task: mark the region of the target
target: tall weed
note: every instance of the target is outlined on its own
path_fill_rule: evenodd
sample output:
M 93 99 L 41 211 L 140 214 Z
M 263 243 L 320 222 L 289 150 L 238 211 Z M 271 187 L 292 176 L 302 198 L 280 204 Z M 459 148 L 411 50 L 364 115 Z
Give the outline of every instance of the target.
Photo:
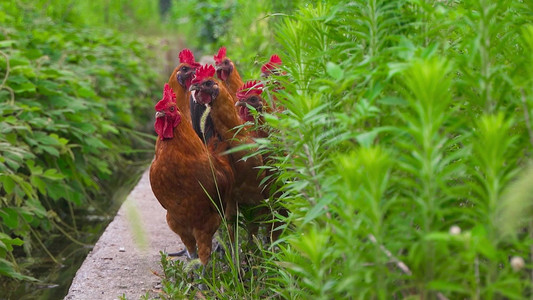
M 263 1 L 250 6 L 249 18 L 234 18 L 231 24 L 262 25 L 272 29 L 275 44 L 267 30 L 252 31 L 248 37 L 242 28 L 230 27 L 225 43 L 229 53 L 243 53 L 247 61 L 242 66 L 255 66 L 257 58 L 276 52 L 282 57 L 284 75 L 276 78 L 285 88 L 274 95 L 286 110 L 282 113 L 264 116 L 272 130 L 271 137 L 256 141 L 261 151 L 270 153 L 271 162 L 268 167 L 277 172 L 277 198 L 290 212 L 289 217 L 277 216 L 286 222 L 284 236 L 258 255 L 254 267 L 263 271 L 254 283 L 274 297 L 293 299 L 409 299 L 521 299 L 532 296 L 532 276 L 528 270 L 533 256 L 531 212 L 531 195 L 527 183 L 531 176 L 529 161 L 533 145 L 531 63 L 533 44 L 531 3 L 511 1 L 362 1 L 305 1 L 296 9 L 273 14 L 260 11 Z M 265 297 L 257 292 L 245 293 L 247 298 Z M 263 24 L 253 20 L 262 15 L 269 16 Z M 215 278 L 210 281 L 212 289 L 221 289 Z M 234 282 L 247 291 L 248 282 Z M 240 74 L 255 75 L 256 71 L 246 70 Z M 219 275 L 223 282 L 232 279 Z M 272 11 L 281 7 L 272 3 Z

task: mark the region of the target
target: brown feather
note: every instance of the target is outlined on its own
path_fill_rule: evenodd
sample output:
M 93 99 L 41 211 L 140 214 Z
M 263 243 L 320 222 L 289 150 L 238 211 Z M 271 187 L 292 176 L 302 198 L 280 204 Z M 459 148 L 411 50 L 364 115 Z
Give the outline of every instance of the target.
M 232 98 L 234 103 L 238 100 L 236 96 L 237 91 L 244 85 L 243 81 L 233 62 L 231 62 L 233 69 L 226 81 L 225 85 Z
M 233 183 L 233 173 L 227 157 L 223 157 L 218 154 L 226 146 L 220 145 L 211 151 L 202 143 L 195 133 L 190 122 L 182 121 L 174 130 L 174 137 L 169 139 L 163 139 L 159 137 L 156 143 L 156 155 L 150 169 L 150 181 L 154 194 L 160 203 L 167 211 L 167 221 L 170 228 L 179 235 L 190 253 L 196 253 L 196 244 L 198 248 L 198 254 L 203 264 L 207 264 L 211 251 L 211 241 L 212 237 L 220 225 L 221 217 L 219 210 L 224 212 Z
M 265 198 L 263 194 L 263 188 L 260 184 L 265 175 L 261 172 L 259 167 L 263 166 L 262 156 L 258 154 L 248 157 L 253 150 L 243 150 L 230 154 L 230 161 L 234 171 L 235 177 L 235 182 L 230 199 L 230 205 L 241 206 L 239 205 L 256 206 L 262 204 Z M 246 144 L 254 143 L 249 133 L 246 129 L 236 130 L 236 126 L 242 125 L 242 122 L 236 111 L 233 97 L 231 97 L 230 93 L 218 79 L 212 78 L 219 85 L 219 92 L 217 98 L 212 101 L 210 114 L 212 118 L 217 132 L 228 144 L 230 148 Z M 249 227 L 250 238 L 257 233 L 257 226 L 253 225 Z M 232 211 L 227 212 L 228 217 L 232 217 Z

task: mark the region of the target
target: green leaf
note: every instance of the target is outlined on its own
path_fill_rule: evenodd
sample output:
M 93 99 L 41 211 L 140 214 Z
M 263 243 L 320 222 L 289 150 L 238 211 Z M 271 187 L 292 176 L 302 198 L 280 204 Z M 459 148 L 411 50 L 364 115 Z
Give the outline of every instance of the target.
M 103 133 L 107 133 L 110 132 L 115 134 L 119 134 L 119 130 L 115 127 L 109 124 L 104 124 L 106 123 L 102 124 L 102 131 Z
M 64 177 L 62 174 L 58 173 L 56 169 L 47 169 L 42 176 L 49 179 L 56 180 L 63 179 Z
M 11 239 L 10 243 L 13 245 L 20 246 L 22 246 L 24 243 L 21 239 L 17 238 L 13 238 L 15 239 Z
M 373 130 L 369 132 L 362 133 L 356 136 L 356 140 L 364 147 L 370 147 L 373 143 L 379 131 Z
M 3 40 L 5 41 L 0 41 L 0 48 L 7 48 L 13 46 L 17 44 L 17 41 L 13 40 Z
M 27 167 L 29 168 L 31 173 L 34 175 L 41 175 L 43 171 L 43 168 L 40 166 L 35 166 L 35 161 L 31 160 L 27 160 L 26 163 Z
M 61 145 L 61 144 L 58 139 L 59 139 L 57 134 L 53 134 L 47 135 L 46 133 L 42 132 L 34 132 L 34 138 L 40 143 L 46 145 L 50 145 L 57 146 Z
M 46 184 L 37 176 L 32 176 L 31 175 L 30 180 L 33 186 L 37 187 L 37 188 L 41 194 L 46 195 Z
M 9 176 L 4 175 L 0 177 L 0 180 L 3 184 L 4 189 L 8 195 L 12 193 L 15 186 L 15 181 L 10 178 Z
M 328 62 L 326 65 L 326 68 L 327 74 L 336 80 L 338 80 L 342 79 L 344 75 L 344 71 L 343 70 L 340 66 L 332 62 Z
M 447 291 L 452 292 L 467 293 L 467 289 L 465 289 L 462 285 L 455 283 L 443 281 L 436 280 L 428 283 L 428 289 L 436 291 Z
M 56 182 L 48 182 L 46 186 L 48 192 L 47 194 L 53 199 L 57 201 L 61 198 L 66 198 L 67 194 L 66 187 L 65 185 L 59 182 L 55 183 Z
M 16 210 L 15 209 L 6 207 L 7 208 L 4 208 L 0 209 L 0 216 L 2 217 L 3 223 L 11 229 L 16 229 L 18 226 L 18 214 Z
M 49 146 L 40 146 L 39 148 L 53 156 L 58 157 L 59 157 L 60 153 L 59 152 L 56 148 Z
M 2 258 L 0 258 L 0 275 L 10 277 L 15 279 L 22 280 L 36 281 L 38 280 L 34 278 L 29 276 L 23 275 L 16 271 L 15 270 L 12 263 Z
M 30 198 L 26 203 L 28 210 L 29 211 L 23 211 L 22 214 L 23 218 L 28 222 L 32 222 L 33 216 L 39 217 L 37 218 L 42 218 L 46 217 L 47 213 L 46 209 L 45 209 L 41 203 L 37 198 Z

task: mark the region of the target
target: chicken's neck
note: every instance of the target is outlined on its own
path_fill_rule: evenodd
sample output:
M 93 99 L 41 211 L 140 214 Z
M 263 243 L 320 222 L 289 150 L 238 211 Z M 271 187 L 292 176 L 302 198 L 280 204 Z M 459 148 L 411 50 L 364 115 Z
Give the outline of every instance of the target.
M 219 90 L 219 94 L 212 104 L 210 114 L 213 120 L 216 130 L 220 136 L 222 136 L 225 141 L 232 141 L 235 137 L 238 141 L 239 137 L 246 135 L 244 131 L 238 129 L 234 130 L 236 126 L 242 125 L 242 122 L 235 109 L 234 101 L 227 89 L 222 88 Z
M 241 77 L 236 68 L 233 68 L 233 70 L 228 78 L 227 77 L 226 85 L 234 103 L 238 101 L 236 94 L 237 92 L 243 85 L 244 84 Z
M 175 127 L 173 132 L 174 134 L 172 138 L 164 139 L 162 137 L 158 137 L 157 145 L 159 145 L 161 152 L 170 153 L 166 151 L 171 148 L 173 151 L 184 152 L 191 154 L 196 153 L 204 152 L 205 148 L 204 144 L 199 139 L 194 131 L 190 122 L 185 122 L 182 120 L 179 125 Z
M 190 109 L 189 100 L 190 92 L 183 87 L 177 80 L 177 75 L 178 67 L 173 72 L 169 79 L 168 83 L 176 95 L 176 101 L 177 105 L 181 112 L 184 119 L 190 123 L 191 118 L 190 117 Z

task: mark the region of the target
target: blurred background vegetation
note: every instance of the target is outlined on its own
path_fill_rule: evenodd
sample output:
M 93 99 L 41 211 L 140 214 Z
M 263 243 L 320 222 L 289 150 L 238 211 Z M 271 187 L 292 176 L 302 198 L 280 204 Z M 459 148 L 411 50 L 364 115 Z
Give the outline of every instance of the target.
M 0 199 L 0 275 L 31 282 L 31 267 L 44 252 L 57 257 L 47 236 L 88 245 L 98 236 L 94 224 L 80 220 L 80 211 L 108 217 L 109 204 L 96 199 L 121 199 L 137 179 L 123 174 L 142 171 L 152 155 L 153 143 L 150 121 L 154 99 L 182 47 L 194 48 L 196 56 L 213 55 L 223 44 L 245 80 L 259 78 L 260 67 L 273 52 L 282 56 L 285 75 L 276 79 L 285 87 L 275 96 L 287 110 L 277 115 L 266 115 L 272 136 L 257 141 L 260 151 L 270 151 L 279 191 L 272 199 L 290 210 L 283 236 L 278 242 L 248 256 L 245 275 L 223 268 L 199 279 L 208 289 L 202 292 L 207 298 L 368 299 L 521 299 L 533 297 L 533 269 L 532 175 L 530 163 L 533 147 L 532 109 L 533 105 L 533 5 L 528 1 L 385 0 L 325 1 L 214 1 L 108 1 L 13 0 L 0 2 Z M 162 259 L 166 274 L 161 298 L 192 297 L 194 287 L 186 265 Z M 47 284 L 58 278 L 43 278 Z M 3 286 L 12 287 L 7 279 Z
M 39 298 L 58 299 L 64 297 L 73 275 L 90 249 L 152 157 L 153 141 L 150 122 L 152 115 L 154 92 L 158 91 L 166 76 L 163 72 L 166 48 L 161 47 L 163 35 L 157 31 L 160 27 L 158 4 L 154 1 L 32 1 L 1 1 L 0 6 L 0 254 L 0 298 L 32 299 Z M 140 34 L 132 35 L 139 29 L 147 29 Z

